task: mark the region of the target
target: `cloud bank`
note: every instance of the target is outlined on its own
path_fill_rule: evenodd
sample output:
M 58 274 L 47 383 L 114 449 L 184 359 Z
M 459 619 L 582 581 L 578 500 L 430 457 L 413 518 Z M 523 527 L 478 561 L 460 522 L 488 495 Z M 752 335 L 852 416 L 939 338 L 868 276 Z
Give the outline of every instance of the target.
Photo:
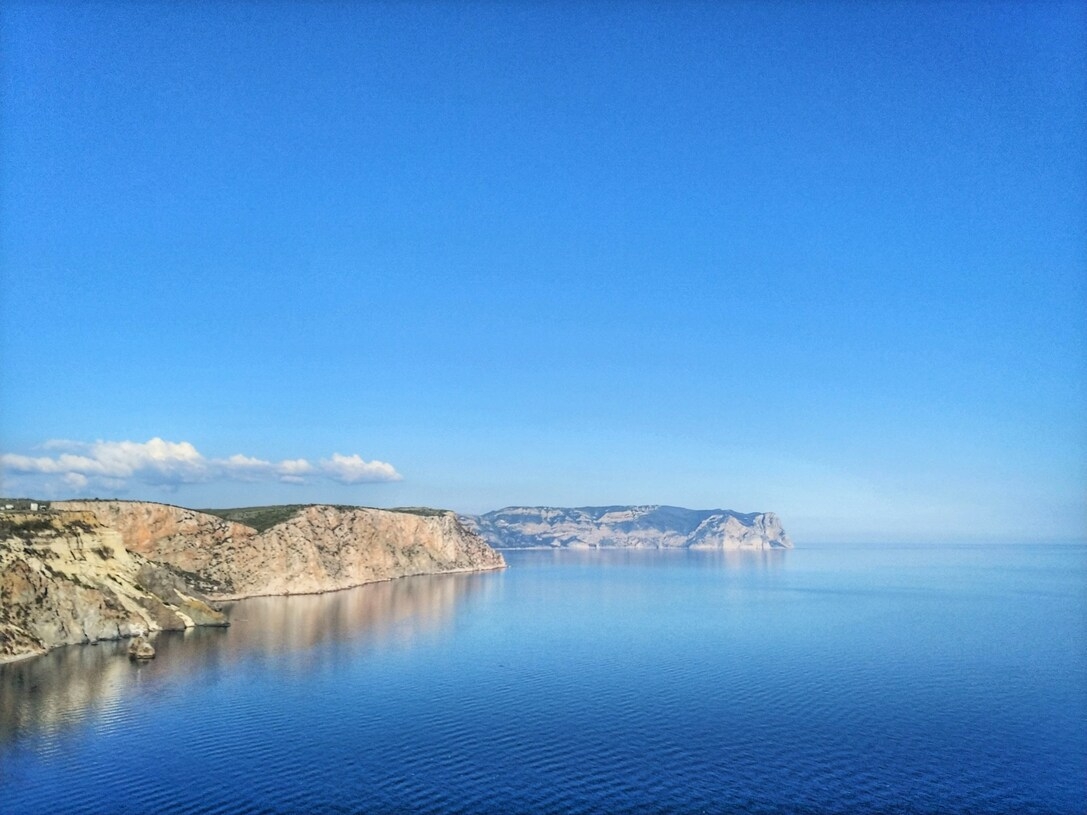
M 92 484 L 112 489 L 120 489 L 133 482 L 165 487 L 216 481 L 275 481 L 298 485 L 322 478 L 344 484 L 400 481 L 402 477 L 391 464 L 376 460 L 367 462 L 357 454 L 349 455 L 333 454 L 314 463 L 302 458 L 274 462 L 240 454 L 224 458 L 206 458 L 189 442 L 171 442 L 155 437 L 146 442 L 118 441 L 99 441 L 88 443 L 60 440 L 46 442 L 43 446 L 52 455 L 32 456 L 13 454 L 0 454 L 0 465 L 6 473 L 35 476 L 55 476 L 70 488 L 79 489 Z

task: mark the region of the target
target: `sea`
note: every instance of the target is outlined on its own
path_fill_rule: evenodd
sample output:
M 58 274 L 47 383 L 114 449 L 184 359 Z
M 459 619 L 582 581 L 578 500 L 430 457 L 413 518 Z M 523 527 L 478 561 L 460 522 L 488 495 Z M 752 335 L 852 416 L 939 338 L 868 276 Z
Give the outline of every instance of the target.
M 0 811 L 5 815 L 72 813 L 505 813 L 734 813 L 815 815 L 825 813 L 1068 815 L 1087 813 L 1087 547 L 1079 545 L 872 545 L 809 546 L 753 553 L 670 551 L 511 551 L 505 571 L 409 578 L 323 595 L 250 599 L 229 606 L 231 627 L 158 635 L 156 660 L 130 663 L 123 642 L 69 647 L 0 668 Z

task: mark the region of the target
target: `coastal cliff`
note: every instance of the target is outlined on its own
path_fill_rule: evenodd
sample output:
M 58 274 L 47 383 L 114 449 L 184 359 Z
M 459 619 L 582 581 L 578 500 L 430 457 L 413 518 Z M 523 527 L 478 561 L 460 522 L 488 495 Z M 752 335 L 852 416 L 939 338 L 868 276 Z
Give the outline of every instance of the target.
M 92 512 L 101 523 L 119 531 L 126 549 L 184 572 L 190 582 L 210 597 L 223 600 L 265 595 L 317 593 L 353 587 L 366 583 L 413 575 L 500 569 L 506 566 L 502 556 L 462 525 L 453 512 L 429 511 L 423 513 L 319 505 L 299 507 L 294 514 L 260 532 L 251 527 L 195 510 L 147 502 L 99 501 L 54 502 L 54 508 Z
M 202 512 L 186 508 L 152 502 L 134 501 L 56 501 L 51 505 L 54 510 L 85 512 L 93 515 L 100 524 L 119 533 L 125 548 L 152 560 L 167 563 L 185 572 L 204 589 L 213 592 L 218 585 L 203 578 L 207 571 L 217 571 L 219 562 L 230 557 L 231 553 L 259 534 L 253 528 Z
M 775 513 L 739 513 L 729 510 L 693 510 L 669 506 L 649 505 L 569 508 L 539 507 L 508 507 L 478 516 L 463 516 L 464 523 L 495 548 L 676 548 L 719 550 L 755 550 L 792 547 L 792 543 Z
M 41 653 L 55 646 L 142 635 L 161 630 L 178 630 L 198 625 L 227 625 L 226 618 L 172 569 L 125 550 L 120 532 L 103 526 L 91 512 L 62 512 L 45 514 L 6 514 L 0 518 L 0 661 Z
M 411 575 L 475 571 L 505 568 L 505 560 L 479 537 L 463 526 L 452 511 L 423 515 L 374 509 L 340 509 L 328 506 L 308 506 L 293 517 L 266 530 L 238 550 L 221 576 L 233 585 L 232 595 L 241 596 L 322 592 Z
M 227 625 L 226 618 L 211 602 L 264 595 L 321 593 L 404 576 L 505 568 L 505 560 L 474 533 L 465 528 L 452 512 L 429 510 L 412 512 L 318 505 L 283 508 L 283 519 L 262 531 L 215 515 L 170 505 L 133 501 L 56 501 L 48 512 L 0 513 L 0 661 L 37 654 L 56 646 L 133 636 L 200 625 Z

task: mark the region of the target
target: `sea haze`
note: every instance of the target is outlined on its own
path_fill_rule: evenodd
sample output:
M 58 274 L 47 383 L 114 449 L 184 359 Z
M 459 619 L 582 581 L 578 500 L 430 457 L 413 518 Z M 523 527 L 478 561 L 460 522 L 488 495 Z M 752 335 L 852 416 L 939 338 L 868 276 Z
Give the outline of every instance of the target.
M 1087 546 L 833 547 L 755 553 L 668 551 L 510 551 L 505 572 L 404 579 L 321 596 L 250 599 L 231 606 L 232 628 L 159 635 L 157 660 L 135 666 L 116 643 L 60 649 L 42 658 L 0 666 L 0 810 L 15 813 L 561 812 L 944 813 L 1082 813 L 1087 799 Z

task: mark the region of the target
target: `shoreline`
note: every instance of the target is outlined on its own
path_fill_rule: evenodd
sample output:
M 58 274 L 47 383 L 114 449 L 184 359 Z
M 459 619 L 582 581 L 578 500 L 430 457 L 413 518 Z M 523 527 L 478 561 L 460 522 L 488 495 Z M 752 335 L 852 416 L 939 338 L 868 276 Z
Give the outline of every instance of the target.
M 216 603 L 235 603 L 250 599 L 269 597 L 301 597 L 328 594 L 415 577 L 428 577 L 448 575 L 458 575 L 499 571 L 509 568 L 507 563 L 479 568 L 461 568 L 435 572 L 428 572 L 373 579 L 338 587 L 306 592 L 284 592 L 257 594 L 209 596 L 209 600 Z M 45 647 L 44 650 L 21 654 L 0 656 L 0 666 L 47 655 L 56 649 L 83 646 L 92 646 L 102 642 L 119 642 L 132 639 L 137 636 L 155 637 L 161 630 L 110 638 L 101 638 L 93 642 L 89 641 L 62 643 Z M 185 630 L 200 628 L 230 628 L 228 624 L 197 624 L 187 626 Z

